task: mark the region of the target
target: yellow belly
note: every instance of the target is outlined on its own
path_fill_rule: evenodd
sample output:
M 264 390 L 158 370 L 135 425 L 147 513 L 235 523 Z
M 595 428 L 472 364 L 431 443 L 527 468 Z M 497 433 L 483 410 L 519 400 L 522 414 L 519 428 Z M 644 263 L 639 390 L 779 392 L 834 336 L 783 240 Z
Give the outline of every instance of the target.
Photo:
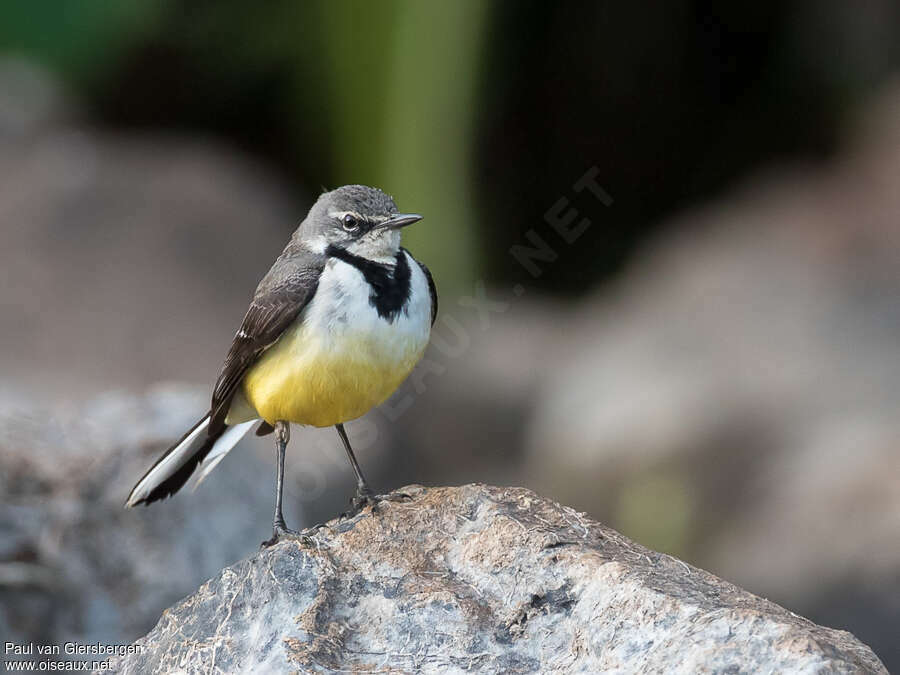
M 338 347 L 314 340 L 300 328 L 290 330 L 260 357 L 259 361 L 250 368 L 244 378 L 242 392 L 247 402 L 263 420 L 271 424 L 279 420 L 321 427 L 329 426 L 355 419 L 386 400 L 404 380 L 421 357 L 424 350 L 415 345 L 378 345 L 369 336 L 343 337 Z

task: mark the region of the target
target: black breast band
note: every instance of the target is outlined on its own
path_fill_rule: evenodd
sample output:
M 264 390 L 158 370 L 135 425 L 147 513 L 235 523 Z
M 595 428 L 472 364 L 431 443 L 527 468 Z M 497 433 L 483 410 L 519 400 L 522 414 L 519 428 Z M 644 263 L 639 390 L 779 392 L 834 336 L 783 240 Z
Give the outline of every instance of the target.
M 402 250 L 398 252 L 394 266 L 385 265 L 354 254 L 338 246 L 329 245 L 325 251 L 326 255 L 344 261 L 359 270 L 370 287 L 369 301 L 381 317 L 392 323 L 406 307 L 411 293 L 411 272 L 405 255 Z

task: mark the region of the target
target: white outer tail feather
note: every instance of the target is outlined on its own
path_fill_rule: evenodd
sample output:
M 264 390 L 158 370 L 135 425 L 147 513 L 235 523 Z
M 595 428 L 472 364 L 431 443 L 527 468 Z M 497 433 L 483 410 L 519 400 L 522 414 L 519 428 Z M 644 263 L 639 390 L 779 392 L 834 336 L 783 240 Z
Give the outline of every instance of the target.
M 206 443 L 209 420 L 207 415 L 197 426 L 179 445 L 174 448 L 134 487 L 126 503 L 126 507 L 133 507 L 146 497 L 158 486 L 173 475 L 180 468 Z M 199 467 L 200 471 L 195 488 L 238 442 L 249 430 L 256 420 L 252 420 L 228 428 L 217 440 Z
M 197 478 L 191 490 L 195 490 L 208 475 L 238 442 L 248 433 L 250 429 L 258 420 L 254 419 L 249 421 L 234 425 L 229 427 L 215 443 L 208 454 L 199 465 L 198 469 Z

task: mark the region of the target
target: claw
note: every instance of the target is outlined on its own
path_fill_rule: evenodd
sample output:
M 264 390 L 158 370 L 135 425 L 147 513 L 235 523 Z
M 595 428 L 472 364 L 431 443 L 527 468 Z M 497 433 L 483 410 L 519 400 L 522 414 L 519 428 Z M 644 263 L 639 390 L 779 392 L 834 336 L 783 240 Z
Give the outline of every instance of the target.
M 412 499 L 411 495 L 404 493 L 391 493 L 379 495 L 375 494 L 368 488 L 358 488 L 357 492 L 350 501 L 351 507 L 349 511 L 340 514 L 340 519 L 344 519 L 351 518 L 357 515 L 367 507 L 370 507 L 373 513 L 378 513 L 378 509 L 381 502 L 406 502 Z
M 297 541 L 304 545 L 310 546 L 315 545 L 312 537 L 317 531 L 323 527 L 322 525 L 317 525 L 302 531 L 297 531 L 290 529 L 283 525 L 275 525 L 273 528 L 273 536 L 269 539 L 261 543 L 260 548 L 267 548 L 275 544 L 284 539 L 288 539 Z

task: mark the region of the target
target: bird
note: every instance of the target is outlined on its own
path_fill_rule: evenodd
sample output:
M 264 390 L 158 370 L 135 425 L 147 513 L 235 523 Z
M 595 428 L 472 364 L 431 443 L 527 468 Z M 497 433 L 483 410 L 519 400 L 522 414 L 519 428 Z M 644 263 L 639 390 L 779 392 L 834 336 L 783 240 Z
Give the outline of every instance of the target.
M 131 490 L 125 507 L 150 504 L 175 494 L 196 470 L 200 482 L 256 424 L 258 436 L 273 434 L 276 451 L 275 501 L 272 537 L 262 544 L 272 545 L 284 537 L 308 537 L 308 533 L 288 529 L 282 511 L 285 456 L 292 424 L 335 428 L 356 478 L 356 491 L 351 503 L 356 512 L 379 501 L 364 476 L 343 425 L 385 401 L 409 374 L 425 353 L 438 308 L 437 290 L 429 269 L 401 246 L 401 229 L 423 219 L 420 214 L 400 212 L 392 197 L 376 187 L 346 185 L 320 195 L 260 283 L 222 364 L 212 392 L 210 410 L 151 466 Z

